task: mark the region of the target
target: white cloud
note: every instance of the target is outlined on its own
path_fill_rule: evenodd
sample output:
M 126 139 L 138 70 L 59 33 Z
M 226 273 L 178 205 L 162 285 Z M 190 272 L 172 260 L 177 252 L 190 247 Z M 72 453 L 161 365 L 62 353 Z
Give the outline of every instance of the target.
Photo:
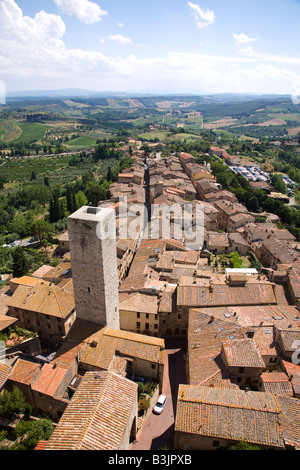
M 235 39 L 238 44 L 244 44 L 249 42 L 253 42 L 257 40 L 248 36 L 244 33 L 240 33 L 242 34 L 233 34 L 233 35 Z
M 99 50 L 85 50 L 69 48 L 64 43 L 66 27 L 60 16 L 49 14 L 42 10 L 33 17 L 25 16 L 14 0 L 0 0 L 0 46 L 1 80 L 5 83 L 7 91 L 29 89 L 84 88 L 95 90 L 120 90 L 139 91 L 154 90 L 157 85 L 157 91 L 166 90 L 173 92 L 233 92 L 286 92 L 295 89 L 294 95 L 299 94 L 297 86 L 300 82 L 300 58 L 274 56 L 255 52 L 246 47 L 243 55 L 229 56 L 170 52 L 161 57 L 142 58 L 132 55 L 106 56 Z M 128 43 L 131 39 L 116 35 L 114 39 Z M 282 64 L 276 68 L 276 62 Z M 98 47 L 101 48 L 99 37 Z
M 124 24 L 120 22 L 118 22 L 118 26 L 121 28 L 125 27 L 124 26 Z
M 102 20 L 102 16 L 109 14 L 100 8 L 98 4 L 95 3 L 88 0 L 53 0 L 61 12 L 67 15 L 76 15 L 79 20 L 85 24 L 89 24 L 98 22 Z
M 196 20 L 197 25 L 199 29 L 203 29 L 203 28 L 212 24 L 215 22 L 215 14 L 213 10 L 208 9 L 204 10 L 198 5 L 191 2 L 188 2 L 188 4 L 191 9 Z
M 117 43 L 122 45 L 125 44 L 130 44 L 132 42 L 130 38 L 126 37 L 122 36 L 124 35 L 118 34 L 120 35 L 111 35 L 110 38 L 113 41 L 117 42 Z
M 2 0 L 0 3 L 0 36 L 4 39 L 15 41 L 20 41 L 21 44 L 29 44 L 34 47 L 35 43 L 41 45 L 47 43 L 56 43 L 62 38 L 66 31 L 65 25 L 60 16 L 52 14 L 46 14 L 43 10 L 37 13 L 34 18 L 23 16 L 22 11 L 15 2 L 14 0 Z
M 241 48 L 238 52 L 238 53 L 244 55 L 248 56 L 252 56 L 252 57 L 256 56 L 256 54 L 252 47 L 251 46 L 247 46 L 249 47 Z

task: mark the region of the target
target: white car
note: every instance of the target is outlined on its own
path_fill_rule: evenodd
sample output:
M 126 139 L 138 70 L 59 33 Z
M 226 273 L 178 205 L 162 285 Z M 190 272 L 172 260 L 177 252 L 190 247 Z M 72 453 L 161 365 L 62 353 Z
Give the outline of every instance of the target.
M 165 406 L 167 401 L 167 397 L 164 395 L 160 395 L 160 396 L 153 410 L 153 413 L 157 414 L 161 414 Z

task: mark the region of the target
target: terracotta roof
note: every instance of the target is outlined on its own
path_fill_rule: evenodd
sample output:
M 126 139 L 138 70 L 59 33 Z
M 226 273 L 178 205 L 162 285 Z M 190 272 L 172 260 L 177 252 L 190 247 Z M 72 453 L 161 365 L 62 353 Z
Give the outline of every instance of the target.
M 41 370 L 40 364 L 24 360 L 19 358 L 13 366 L 8 378 L 12 381 L 27 385 L 31 384 L 39 374 Z
M 48 441 L 42 440 L 40 440 L 37 444 L 35 448 L 34 449 L 34 450 L 39 451 L 45 450 L 46 444 L 47 446 Z
M 4 330 L 10 326 L 18 321 L 18 319 L 16 318 L 10 317 L 12 316 L 4 315 L 0 314 L 0 332 Z
M 54 357 L 51 363 L 55 363 L 61 367 L 67 369 L 71 367 L 74 363 L 74 361 L 79 361 L 82 353 L 85 347 L 85 344 L 79 341 L 64 341 L 63 345 L 60 348 Z
M 59 388 L 64 378 L 68 371 L 63 367 L 58 366 L 54 363 L 48 363 L 43 365 L 40 376 L 32 386 L 32 390 L 52 397 L 59 396 L 61 399 L 61 393 Z
M 11 370 L 11 366 L 8 365 L 4 363 L 0 362 L 0 391 L 5 384 L 8 378 L 9 374 Z
M 41 278 L 43 278 L 44 275 L 53 269 L 53 267 L 48 265 L 43 265 L 32 274 L 32 277 Z
M 83 378 L 80 385 L 69 404 L 46 446 L 46 450 L 118 450 L 121 446 L 123 437 L 125 432 L 137 399 L 137 384 L 113 373 L 103 372 L 99 373 L 87 372 Z
M 82 355 L 81 362 L 98 369 L 107 370 L 109 369 L 115 356 L 116 352 L 124 355 L 127 357 L 136 358 L 154 363 L 163 364 L 164 362 L 164 340 L 159 338 L 142 335 L 120 330 L 108 329 L 104 328 L 94 335 L 91 342 Z
M 297 320 L 293 320 L 294 316 L 300 316 L 298 311 L 294 306 L 276 305 L 263 305 L 243 306 L 231 305 L 233 306 L 208 308 L 201 308 L 201 312 L 213 315 L 217 318 L 224 320 L 227 319 L 231 322 L 237 322 L 240 326 L 245 328 L 250 327 L 272 327 L 273 325 L 281 329 L 287 328 L 292 323 L 297 327 Z
M 204 437 L 229 439 L 231 441 L 240 441 L 279 448 L 284 448 L 284 443 L 280 418 L 280 407 L 275 395 L 258 392 L 247 392 L 239 390 L 180 385 L 179 389 L 175 431 L 199 435 Z
M 34 286 L 42 282 L 44 282 L 35 277 L 27 276 L 23 276 L 20 278 L 14 278 L 10 280 L 10 284 L 12 285 L 33 287 Z
M 67 289 L 52 285 L 46 282 L 42 282 L 33 287 L 19 286 L 18 288 L 11 298 L 8 304 L 11 307 L 17 308 L 63 318 L 67 317 L 75 308 L 75 303 L 73 294 Z
M 43 279 L 51 281 L 53 279 L 66 278 L 70 278 L 71 276 L 71 262 L 67 261 L 63 261 L 55 267 L 48 271 L 43 275 Z
M 119 303 L 119 311 L 127 311 L 144 313 L 157 314 L 158 310 L 158 305 L 159 301 L 157 296 L 153 295 L 148 295 L 137 292 L 137 293 L 127 295 L 127 298 L 123 298 Z
M 278 401 L 280 405 L 282 413 L 283 418 L 282 422 L 283 426 L 283 434 L 286 444 L 292 446 L 296 450 L 300 450 L 300 405 L 299 400 L 287 397 L 282 396 L 278 396 Z
M 231 382 L 224 362 L 221 356 L 222 342 L 227 340 L 231 337 L 238 338 L 244 338 L 244 333 L 238 324 L 235 324 L 233 320 L 231 322 L 224 318 L 224 320 L 215 318 L 210 313 L 206 314 L 199 310 L 195 310 L 191 309 L 189 313 L 188 338 L 189 374 L 189 380 L 191 385 L 212 385 L 220 387 L 232 387 L 236 385 Z M 206 309 L 209 311 L 214 309 Z
M 264 385 L 266 393 L 270 393 L 278 395 L 290 396 L 291 397 L 294 395 L 293 388 L 289 379 L 287 375 L 283 372 L 273 372 L 271 373 L 265 373 L 261 374 L 261 379 Z
M 228 340 L 223 342 L 222 349 L 225 360 L 228 367 L 241 367 L 260 368 L 265 369 L 265 364 L 259 352 L 253 339 L 237 339 L 233 340 Z
M 216 246 L 221 247 L 229 247 L 230 243 L 229 242 L 228 234 L 227 233 L 209 232 L 208 232 L 207 236 L 208 240 L 208 244 L 209 248 L 212 248 Z
M 294 391 L 296 395 L 300 395 L 300 365 L 296 364 L 293 364 L 292 362 L 282 359 L 281 360 L 281 364 L 284 371 L 285 371 L 289 378 L 293 387 Z
M 273 286 L 269 283 L 253 283 L 251 282 L 242 287 L 237 286 L 235 287 L 219 284 L 215 284 L 212 291 L 208 286 L 195 285 L 187 286 L 179 285 L 177 291 L 177 302 L 178 306 L 197 307 L 212 307 L 216 306 L 249 305 L 276 304 L 276 300 L 274 294 Z
M 280 338 L 282 343 L 283 351 L 284 353 L 289 352 L 294 352 L 298 348 L 294 346 L 294 343 L 299 344 L 300 344 L 300 330 L 299 328 L 297 329 L 289 329 L 280 331 Z

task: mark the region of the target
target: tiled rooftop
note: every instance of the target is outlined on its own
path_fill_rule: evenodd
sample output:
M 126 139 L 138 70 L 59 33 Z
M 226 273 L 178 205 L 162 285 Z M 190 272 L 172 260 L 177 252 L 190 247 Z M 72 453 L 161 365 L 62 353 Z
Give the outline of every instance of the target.
M 223 342 L 222 348 L 226 363 L 228 367 L 233 367 L 258 368 L 263 369 L 265 368 L 265 364 L 261 356 L 258 351 L 254 340 L 245 338 L 247 339 L 242 339 L 228 340 Z
M 85 350 L 81 359 L 82 364 L 88 365 L 97 369 L 109 370 L 116 353 L 117 352 L 127 357 L 142 359 L 142 360 L 160 364 L 164 364 L 164 340 L 156 337 L 146 336 L 125 331 L 104 328 L 104 329 L 93 335 L 91 339 L 86 341 L 89 345 Z
M 28 385 L 32 384 L 33 380 L 39 376 L 41 368 L 40 364 L 39 364 L 25 360 L 19 358 L 13 366 L 11 371 L 9 375 L 9 379 L 16 382 L 23 384 Z
M 264 373 L 260 376 L 265 388 L 265 392 L 273 394 L 293 397 L 294 394 L 292 385 L 287 375 L 283 372 L 274 372 L 270 373 Z
M 231 389 L 180 385 L 179 390 L 175 431 L 200 435 L 206 437 L 214 437 L 275 447 L 284 448 L 284 443 L 280 415 L 281 411 L 275 395 L 253 392 L 247 392 L 235 389 Z
M 113 373 L 102 372 L 102 373 L 87 372 L 84 377 L 47 445 L 45 450 L 118 450 L 120 446 L 132 409 L 137 398 L 137 384 L 117 375 Z
M 127 311 L 145 313 L 153 314 L 157 314 L 158 310 L 158 305 L 159 301 L 157 296 L 152 295 L 148 295 L 137 292 L 137 293 L 130 294 L 120 300 L 119 307 L 120 311 Z
M 243 287 L 232 287 L 227 285 L 215 284 L 212 290 L 206 286 L 197 285 L 187 286 L 178 285 L 177 296 L 177 303 L 179 306 L 196 307 L 209 307 L 239 305 L 252 305 L 275 304 L 276 302 L 273 286 L 269 283 L 248 283 Z
M 51 285 L 47 282 L 40 282 L 34 287 L 19 286 L 18 288 L 11 298 L 8 305 L 12 307 L 54 316 L 64 318 L 68 316 L 75 307 L 75 303 L 73 294 L 69 289 Z
M 32 390 L 43 394 L 52 397 L 56 396 L 58 392 L 61 399 L 59 388 L 67 372 L 67 370 L 63 367 L 58 366 L 54 363 L 45 363 L 42 368 L 40 376 L 38 378 L 32 386 Z
M 5 384 L 8 378 L 9 374 L 11 370 L 11 366 L 8 365 L 1 362 L 0 363 L 0 391 Z

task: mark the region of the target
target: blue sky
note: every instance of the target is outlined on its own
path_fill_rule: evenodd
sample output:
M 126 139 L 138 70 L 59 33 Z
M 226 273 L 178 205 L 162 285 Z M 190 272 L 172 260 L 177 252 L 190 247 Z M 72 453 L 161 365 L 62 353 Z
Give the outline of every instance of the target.
M 98 91 L 112 91 L 178 93 L 281 93 L 300 96 L 300 0 L 192 0 L 66 0 L 0 0 L 0 79 L 8 91 L 43 89 L 80 88 Z

